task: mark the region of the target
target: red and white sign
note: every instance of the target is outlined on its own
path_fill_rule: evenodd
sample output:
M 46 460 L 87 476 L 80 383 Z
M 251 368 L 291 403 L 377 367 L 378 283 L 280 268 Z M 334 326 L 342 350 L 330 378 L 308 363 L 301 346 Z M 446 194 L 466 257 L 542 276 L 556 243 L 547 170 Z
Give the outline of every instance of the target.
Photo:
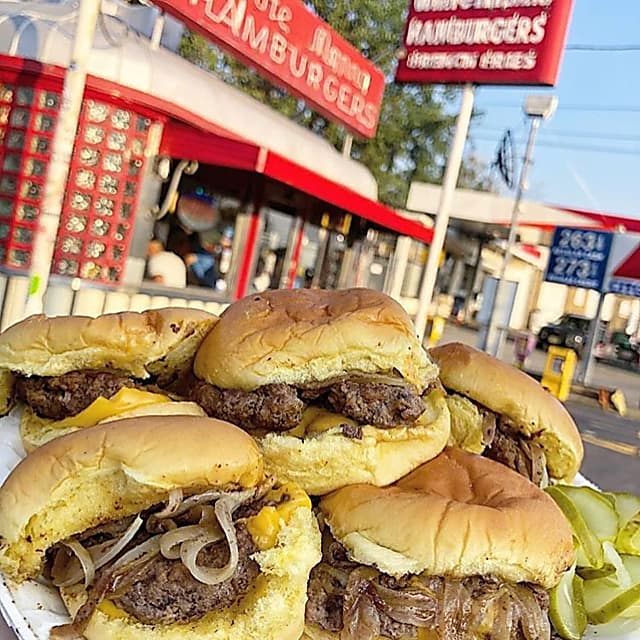
M 606 291 L 613 293 L 635 297 L 640 297 L 640 234 L 618 233 L 614 236 L 605 283 Z
M 396 81 L 403 82 L 455 84 L 459 83 L 552 86 L 556 83 L 572 7 L 573 0 L 411 0 L 403 43 L 404 51 L 397 70 Z
M 306 101 L 326 117 L 365 137 L 373 137 L 376 132 L 385 85 L 384 74 L 320 18 L 309 10 L 301 0 L 154 0 L 155 4 L 228 51 L 249 66 L 253 66 L 272 81 Z

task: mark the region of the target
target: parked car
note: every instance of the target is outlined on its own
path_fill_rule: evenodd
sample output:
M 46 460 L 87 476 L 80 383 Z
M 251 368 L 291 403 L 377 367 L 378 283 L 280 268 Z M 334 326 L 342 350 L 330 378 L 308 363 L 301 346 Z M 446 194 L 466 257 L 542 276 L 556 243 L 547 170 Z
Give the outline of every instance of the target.
M 559 346 L 575 350 L 578 355 L 581 355 L 585 347 L 590 324 L 590 320 L 582 316 L 571 314 L 565 314 L 555 321 L 542 327 L 538 335 L 537 343 L 537 347 L 546 350 L 551 346 Z
M 602 342 L 597 345 L 595 349 L 595 356 L 596 360 L 617 364 L 640 368 L 640 345 L 636 342 L 632 342 L 630 336 L 624 332 L 614 332 L 608 342 Z

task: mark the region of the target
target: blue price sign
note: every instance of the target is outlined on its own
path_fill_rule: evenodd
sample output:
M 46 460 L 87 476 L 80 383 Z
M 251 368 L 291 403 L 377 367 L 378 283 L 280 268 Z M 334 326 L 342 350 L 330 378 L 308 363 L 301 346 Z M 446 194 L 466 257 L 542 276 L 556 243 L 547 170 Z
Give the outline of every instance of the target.
M 611 248 L 613 234 L 606 232 L 562 227 L 558 227 L 554 234 L 545 280 L 555 283 L 602 291 L 609 255 Z

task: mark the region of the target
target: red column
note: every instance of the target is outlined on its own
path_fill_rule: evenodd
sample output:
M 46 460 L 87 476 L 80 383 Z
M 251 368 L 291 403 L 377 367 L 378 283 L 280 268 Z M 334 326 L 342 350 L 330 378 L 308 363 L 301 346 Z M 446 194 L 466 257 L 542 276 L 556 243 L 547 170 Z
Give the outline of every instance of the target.
M 302 245 L 304 237 L 305 223 L 302 222 L 295 237 L 293 253 L 292 254 L 288 273 L 286 287 L 291 290 L 294 286 L 301 253 Z
M 236 289 L 234 293 L 234 300 L 238 300 L 244 297 L 247 293 L 249 285 L 254 258 L 257 246 L 260 224 L 259 206 L 256 206 L 249 222 L 244 251 L 238 273 Z

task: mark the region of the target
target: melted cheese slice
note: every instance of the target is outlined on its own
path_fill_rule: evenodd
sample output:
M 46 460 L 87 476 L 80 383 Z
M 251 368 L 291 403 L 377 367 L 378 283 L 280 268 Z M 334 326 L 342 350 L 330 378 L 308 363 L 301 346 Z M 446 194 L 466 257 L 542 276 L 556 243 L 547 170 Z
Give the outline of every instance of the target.
M 275 547 L 282 524 L 287 524 L 295 511 L 299 508 L 311 508 L 311 501 L 305 492 L 293 483 L 287 483 L 276 489 L 273 489 L 267 493 L 264 500 L 278 502 L 277 506 L 264 506 L 257 515 L 253 516 L 247 520 L 246 526 L 256 545 L 261 551 Z
M 109 399 L 100 397 L 78 414 L 53 423 L 52 427 L 57 428 L 76 427 L 80 428 L 93 426 L 104 420 L 146 405 L 171 402 L 170 398 L 161 394 L 153 393 L 132 388 L 123 387 Z
M 301 422 L 296 428 L 287 432 L 287 435 L 303 438 L 306 435 L 322 433 L 345 424 L 356 426 L 356 422 L 342 415 L 331 412 L 319 407 L 309 406 L 304 410 Z

